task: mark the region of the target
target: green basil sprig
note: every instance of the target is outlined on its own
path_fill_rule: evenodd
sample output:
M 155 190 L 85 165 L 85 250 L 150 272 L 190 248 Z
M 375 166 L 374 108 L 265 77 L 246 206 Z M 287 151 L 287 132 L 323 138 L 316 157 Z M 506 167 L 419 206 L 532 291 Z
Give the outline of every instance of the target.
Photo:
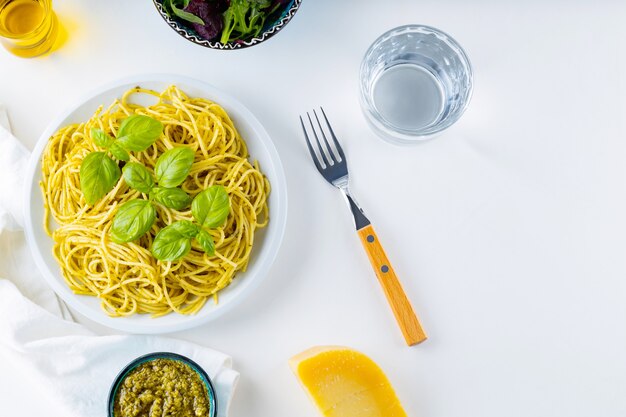
M 128 186 L 148 196 L 148 199 L 133 200 L 125 203 L 120 206 L 114 218 L 111 233 L 113 240 L 118 243 L 130 242 L 140 237 L 150 229 L 156 218 L 156 210 L 152 202 L 155 201 L 169 208 L 181 210 L 189 206 L 191 199 L 185 191 L 179 188 L 170 188 L 181 184 L 189 174 L 195 154 L 191 148 L 185 147 L 177 147 L 164 152 L 157 160 L 155 166 L 157 177 L 156 182 L 150 170 L 140 163 L 130 162 L 125 165 L 122 171 L 122 175 Z M 144 211 L 139 212 L 137 202 L 142 202 Z M 155 211 L 153 216 L 147 215 L 150 210 Z M 128 227 L 131 222 L 136 227 Z
M 99 128 L 92 128 L 90 133 L 92 139 L 97 146 L 105 151 L 92 152 L 83 159 L 80 170 L 80 180 L 81 190 L 88 204 L 93 205 L 115 187 L 121 175 L 119 165 L 113 160 L 111 156 L 120 161 L 130 161 L 129 151 L 143 151 L 153 144 L 161 134 L 163 130 L 162 123 L 150 117 L 142 115 L 132 115 L 122 121 L 116 139 Z
M 149 193 L 155 185 L 151 172 L 142 164 L 134 162 L 130 162 L 123 167 L 123 177 L 126 183 L 132 188 L 142 193 L 147 194 Z
M 215 251 L 215 245 L 213 240 L 211 236 L 207 230 L 201 229 L 195 237 L 198 242 L 205 252 L 210 255 L 213 255 Z
M 103 129 L 92 128 L 91 131 L 91 137 L 94 142 L 98 147 L 108 149 L 114 142 L 116 140 L 102 130 Z
M 144 234 L 150 229 L 156 218 L 156 210 L 150 201 L 142 199 L 128 201 L 120 206 L 115 216 L 111 230 L 111 236 L 114 241 L 118 243 L 123 243 L 135 240 Z
M 230 211 L 230 201 L 225 188 L 220 185 L 214 185 L 199 193 L 192 202 L 192 215 L 199 226 L 187 220 L 177 221 L 160 230 L 155 237 L 151 250 L 154 257 L 162 261 L 176 261 L 188 254 L 191 248 L 191 242 L 194 237 L 205 252 L 209 255 L 215 254 L 215 245 L 210 233 L 204 228 L 215 228 L 223 225 Z
M 190 172 L 195 157 L 195 153 L 190 147 L 175 147 L 163 153 L 156 162 L 155 167 L 155 173 L 158 184 L 162 187 L 169 188 L 176 187 L 182 183 Z
M 191 248 L 191 239 L 197 235 L 199 231 L 199 227 L 187 220 L 182 220 L 173 223 L 159 231 L 155 238 L 152 247 L 152 253 L 157 259 L 165 261 L 173 261 L 181 258 L 188 254 Z
M 117 143 L 126 150 L 138 152 L 143 151 L 150 147 L 161 134 L 163 130 L 163 126 L 161 122 L 148 116 L 142 115 L 133 115 L 126 118 L 121 124 L 117 136 Z
M 119 166 L 104 152 L 92 152 L 85 157 L 82 161 L 79 174 L 81 190 L 88 204 L 93 204 L 110 191 L 117 183 L 121 174 Z
M 154 187 L 151 191 L 150 195 L 154 200 L 163 205 L 172 209 L 181 210 L 188 206 L 191 199 L 186 192 L 179 188 L 172 188 Z
M 128 161 L 130 160 L 130 156 L 127 150 L 124 149 L 119 143 L 115 142 L 113 142 L 108 149 L 111 154 L 117 159 L 123 161 Z
M 229 197 L 223 186 L 212 186 L 199 193 L 194 199 L 192 203 L 192 214 L 194 218 L 202 227 L 213 228 L 221 226 L 228 215 L 230 211 Z

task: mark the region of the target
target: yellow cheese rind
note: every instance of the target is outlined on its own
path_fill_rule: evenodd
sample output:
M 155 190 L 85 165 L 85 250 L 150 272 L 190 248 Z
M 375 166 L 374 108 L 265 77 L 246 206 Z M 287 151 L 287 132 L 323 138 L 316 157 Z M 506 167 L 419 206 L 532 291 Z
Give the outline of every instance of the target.
M 338 346 L 322 346 L 312 348 L 293 357 L 289 362 L 294 372 L 313 401 L 324 416 L 329 417 L 407 417 L 388 379 L 378 365 L 365 355 L 352 349 Z

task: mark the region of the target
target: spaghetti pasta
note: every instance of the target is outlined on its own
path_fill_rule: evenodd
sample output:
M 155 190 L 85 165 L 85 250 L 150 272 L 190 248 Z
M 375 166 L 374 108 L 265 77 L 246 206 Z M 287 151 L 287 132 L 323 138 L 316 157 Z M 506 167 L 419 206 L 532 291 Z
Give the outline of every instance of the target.
M 100 107 L 89 121 L 64 127 L 51 137 L 42 157 L 43 179 L 41 185 L 46 209 L 45 226 L 54 241 L 54 253 L 66 282 L 75 294 L 97 296 L 101 301 L 104 309 L 110 316 L 126 316 L 138 313 L 146 313 L 156 317 L 171 313 L 192 314 L 198 312 L 210 297 L 217 301 L 218 292 L 230 284 L 238 271 L 245 270 L 250 257 L 256 229 L 266 226 L 269 218 L 267 199 L 271 187 L 256 162 L 250 163 L 246 145 L 223 108 L 207 99 L 189 97 L 175 86 L 171 86 L 161 93 L 137 87 L 128 91 L 106 109 Z M 195 151 L 195 158 L 189 175 L 180 187 L 192 197 L 211 185 L 218 184 L 225 187 L 230 199 L 231 211 L 223 226 L 209 231 L 215 243 L 215 255 L 208 256 L 195 241 L 190 252 L 181 261 L 163 262 L 156 260 L 150 251 L 152 241 L 160 229 L 178 220 L 193 220 L 190 210 L 177 211 L 155 203 L 158 215 L 149 232 L 134 242 L 118 244 L 111 240 L 109 233 L 117 209 L 122 203 L 142 197 L 141 193 L 132 189 L 121 179 L 113 189 L 94 205 L 88 205 L 81 191 L 79 173 L 83 157 L 98 149 L 90 138 L 90 130 L 95 127 L 115 136 L 122 120 L 133 114 L 144 114 L 159 121 L 164 125 L 163 135 L 146 151 L 132 153 L 131 160 L 153 169 L 159 155 L 177 145 L 189 146 Z M 147 94 L 157 99 L 157 103 L 146 107 L 132 103 L 133 95 Z

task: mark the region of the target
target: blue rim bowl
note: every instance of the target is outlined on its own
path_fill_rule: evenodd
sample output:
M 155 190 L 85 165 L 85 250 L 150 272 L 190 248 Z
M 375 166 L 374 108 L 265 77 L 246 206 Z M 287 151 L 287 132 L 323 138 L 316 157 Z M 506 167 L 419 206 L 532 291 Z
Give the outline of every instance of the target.
M 222 43 L 215 40 L 208 40 L 199 35 L 195 30 L 182 24 L 178 19 L 172 18 L 166 10 L 163 4 L 164 0 L 153 0 L 154 5 L 161 16 L 175 32 L 189 41 L 201 46 L 212 49 L 223 50 L 232 50 L 241 49 L 256 45 L 263 42 L 278 33 L 293 17 L 300 7 L 302 0 L 292 0 L 284 7 L 283 11 L 277 19 L 265 23 L 263 30 L 259 36 L 244 40 L 238 40 L 226 43 Z
M 129 373 L 140 365 L 146 362 L 157 359 L 169 359 L 181 362 L 191 367 L 200 377 L 204 383 L 209 397 L 210 409 L 210 417 L 216 417 L 217 413 L 217 402 L 214 388 L 210 378 L 204 370 L 194 361 L 182 355 L 170 352 L 156 352 L 144 355 L 137 358 L 132 361 L 119 372 L 114 381 L 109 392 L 108 401 L 108 417 L 114 417 L 114 404 L 118 389 L 121 383 Z

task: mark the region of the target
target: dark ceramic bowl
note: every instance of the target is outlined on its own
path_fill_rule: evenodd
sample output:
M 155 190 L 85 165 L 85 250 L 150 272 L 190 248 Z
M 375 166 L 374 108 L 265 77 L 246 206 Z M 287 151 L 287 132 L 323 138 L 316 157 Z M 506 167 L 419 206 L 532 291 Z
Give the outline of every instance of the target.
M 240 49 L 256 45 L 270 38 L 280 31 L 292 18 L 300 7 L 302 0 L 293 0 L 285 7 L 279 16 L 271 21 L 267 21 L 260 35 L 246 40 L 238 40 L 226 43 L 222 43 L 216 40 L 208 40 L 203 38 L 193 29 L 184 25 L 177 19 L 170 17 L 163 5 L 163 0 L 152 0 L 162 18 L 166 21 L 171 28 L 184 38 L 198 45 L 213 49 L 224 50 L 231 50 Z
M 200 377 L 204 383 L 209 397 L 210 409 L 210 417 L 216 417 L 217 413 L 217 403 L 215 391 L 211 381 L 209 377 L 206 373 L 197 363 L 186 357 L 175 353 L 167 352 L 155 352 L 137 358 L 124 367 L 117 376 L 114 381 L 109 392 L 107 413 L 108 417 L 114 417 L 114 404 L 118 389 L 121 383 L 130 372 L 143 363 L 156 359 L 168 359 L 182 362 L 192 368 Z

